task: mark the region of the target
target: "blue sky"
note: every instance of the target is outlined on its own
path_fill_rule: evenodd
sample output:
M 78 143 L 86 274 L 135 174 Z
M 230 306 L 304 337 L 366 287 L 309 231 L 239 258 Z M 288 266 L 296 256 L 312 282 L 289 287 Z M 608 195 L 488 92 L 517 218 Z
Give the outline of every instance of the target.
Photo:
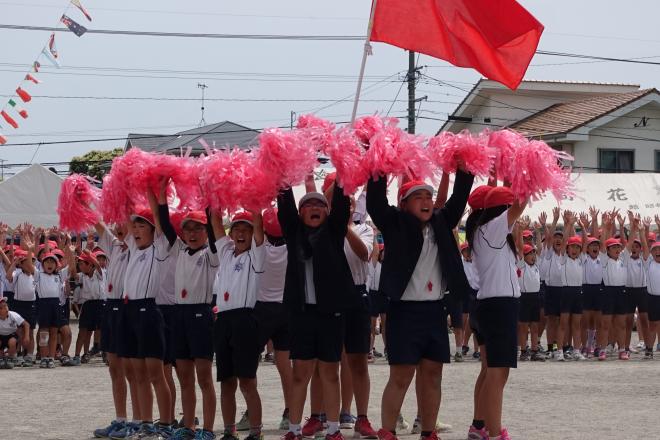
M 10 143 L 23 143 L 124 137 L 129 132 L 171 133 L 196 126 L 200 119 L 198 82 L 208 84 L 207 98 L 231 100 L 207 102 L 205 119 L 209 123 L 229 120 L 255 128 L 289 125 L 291 111 L 301 114 L 330 105 L 317 114 L 335 121 L 350 120 L 351 102 L 333 104 L 316 100 L 337 100 L 353 94 L 362 51 L 362 42 L 229 40 L 123 36 L 86 34 L 80 39 L 71 34 L 58 33 L 56 38 L 63 69 L 44 68 L 40 77 L 45 83 L 28 88 L 35 95 L 59 96 L 184 98 L 188 101 L 37 98 L 25 106 L 31 114 L 16 131 L 2 124 Z M 371 2 L 367 0 L 335 0 L 328 2 L 294 0 L 237 2 L 201 0 L 190 2 L 164 0 L 116 1 L 82 0 L 94 19 L 89 24 L 77 10 L 70 8 L 68 14 L 82 25 L 95 29 L 254 34 L 364 35 Z M 660 3 L 648 0 L 631 3 L 607 0 L 540 1 L 522 0 L 522 4 L 547 27 L 539 48 L 543 50 L 625 58 L 647 57 L 660 62 L 660 29 L 656 24 Z M 660 66 L 593 62 L 536 55 L 526 77 L 532 79 L 636 83 L 644 87 L 657 87 Z M 386 112 L 391 108 L 391 115 L 404 117 L 407 97 L 405 85 L 393 106 L 407 62 L 407 54 L 402 50 L 374 42 L 374 54 L 367 62 L 364 102 L 360 106 L 360 113 Z M 442 61 L 423 56 L 419 60 L 427 75 L 452 82 L 453 88 L 425 80 L 418 86 L 418 96 L 427 95 L 431 102 L 422 103 L 420 116 L 444 120 L 480 76 L 472 70 L 455 68 Z M 46 32 L 0 29 L 0 95 L 11 95 L 50 34 Z M 0 159 L 13 163 L 68 161 L 72 157 L 93 149 L 107 149 L 124 144 L 120 140 L 59 145 L 0 146 Z M 53 26 L 67 6 L 66 0 L 0 0 L 0 24 Z M 433 134 L 443 122 L 420 118 L 417 133 Z M 270 102 L 234 101 L 269 98 Z

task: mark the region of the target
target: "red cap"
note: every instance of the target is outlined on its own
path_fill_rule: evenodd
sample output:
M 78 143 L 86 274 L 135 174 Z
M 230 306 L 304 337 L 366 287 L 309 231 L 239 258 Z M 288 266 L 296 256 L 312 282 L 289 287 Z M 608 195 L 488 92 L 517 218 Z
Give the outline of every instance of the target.
M 264 230 L 267 235 L 278 238 L 284 236 L 278 218 L 278 208 L 267 208 L 263 213 L 263 220 Z
M 534 234 L 533 232 L 529 230 L 524 230 L 522 234 L 523 238 L 533 238 Z
M 483 209 L 484 205 L 484 200 L 486 196 L 490 191 L 492 187 L 487 185 L 483 185 L 473 190 L 469 197 L 468 202 L 469 206 L 474 210 Z
M 657 247 L 660 247 L 660 241 L 656 241 L 654 242 L 653 242 L 650 248 L 651 250 Z
M 14 257 L 18 259 L 19 261 L 23 260 L 27 258 L 27 252 L 22 249 L 18 248 L 19 249 L 15 249 L 14 253 Z
M 484 204 L 484 208 L 486 209 L 498 206 L 508 205 L 512 204 L 514 200 L 514 196 L 510 188 L 506 187 L 493 187 L 488 193 L 485 197 L 483 202 Z
M 190 221 L 199 223 L 203 225 L 207 224 L 208 220 L 205 212 L 200 210 L 201 211 L 191 211 L 186 214 L 181 221 L 181 228 L 183 228 L 187 222 L 191 222 Z
M 460 245 L 460 250 L 462 251 L 466 249 L 469 249 L 469 243 L 467 242 L 465 242 Z
M 610 238 L 605 241 L 606 248 L 608 248 L 614 246 L 621 246 L 621 242 L 619 239 L 615 238 Z
M 576 245 L 581 246 L 582 244 L 582 238 L 579 236 L 573 236 L 569 238 L 567 242 L 567 246 Z
M 243 211 L 235 214 L 231 221 L 231 223 L 230 228 L 234 226 L 236 223 L 243 222 L 249 224 L 251 227 L 253 224 L 253 214 L 247 211 Z
M 102 250 L 98 250 L 98 251 L 95 250 L 92 254 L 97 260 L 99 256 L 107 257 L 106 253 Z
M 322 192 L 326 192 L 332 185 L 335 182 L 336 178 L 336 172 L 332 172 L 332 173 L 327 174 L 322 185 Z
M 63 258 L 65 257 L 65 255 L 63 251 L 59 249 L 54 249 L 52 252 L 55 256 Z
M 48 243 L 51 250 L 56 248 L 58 247 L 57 242 L 56 242 L 52 240 L 48 240 Z M 44 244 L 40 244 L 38 247 L 38 250 L 41 250 L 46 247 L 45 242 Z
M 416 191 L 421 190 L 426 190 L 433 194 L 433 187 L 420 180 L 412 180 L 402 185 L 399 190 L 398 194 L 398 198 L 399 202 L 404 200 Z
M 590 236 L 587 240 L 587 244 L 589 245 L 593 243 L 600 243 L 600 239 L 596 237 Z
M 527 244 L 523 246 L 523 255 L 527 255 L 531 253 L 531 252 L 535 252 L 536 250 L 537 249 L 532 246 Z
M 49 252 L 41 256 L 41 262 L 43 263 L 46 259 L 51 258 L 57 263 L 59 261 L 55 253 L 53 252 Z
M 137 209 L 135 213 L 131 216 L 131 221 L 134 221 L 140 218 L 146 221 L 150 224 L 155 227 L 155 222 L 153 214 L 149 208 L 139 208 L 141 209 Z
M 88 263 L 93 265 L 97 265 L 99 263 L 98 262 L 93 254 L 89 252 L 85 251 L 79 255 L 78 258 L 79 260 L 84 261 Z
M 655 242 L 657 238 L 656 233 L 652 232 L 649 232 L 647 239 L 648 242 L 651 243 Z

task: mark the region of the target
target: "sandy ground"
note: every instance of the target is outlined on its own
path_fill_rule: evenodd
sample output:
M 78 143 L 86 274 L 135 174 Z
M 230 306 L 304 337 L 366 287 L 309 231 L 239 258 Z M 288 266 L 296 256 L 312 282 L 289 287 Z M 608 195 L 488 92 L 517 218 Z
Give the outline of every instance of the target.
M 612 360 L 606 361 L 524 363 L 512 372 L 506 391 L 504 421 L 514 439 L 556 440 L 563 439 L 660 439 L 655 428 L 660 406 L 660 360 L 642 361 L 639 354 L 627 362 Z M 2 398 L 0 417 L 0 439 L 89 439 L 93 429 L 105 425 L 114 417 L 107 369 L 97 357 L 87 366 L 49 370 L 35 368 L 0 371 L 0 387 Z M 472 389 L 480 366 L 470 358 L 467 362 L 447 365 L 444 370 L 442 403 L 440 412 L 442 421 L 454 426 L 453 432 L 441 434 L 443 440 L 464 440 L 472 417 Z M 278 373 L 272 364 L 262 363 L 259 372 L 260 389 L 264 411 L 264 430 L 268 440 L 279 439 L 281 432 L 276 430 L 283 407 Z M 372 388 L 369 411 L 369 416 L 377 430 L 380 419 L 381 396 L 388 377 L 388 366 L 383 359 L 370 366 Z M 412 424 L 416 411 L 414 387 L 410 388 L 402 412 Z M 218 405 L 216 432 L 222 429 Z M 244 399 L 239 395 L 239 410 L 245 409 Z M 343 431 L 345 436 L 352 437 L 352 431 Z M 400 435 L 401 439 L 414 437 L 409 435 Z M 180 401 L 176 409 L 180 413 Z M 632 337 L 637 343 L 637 334 Z

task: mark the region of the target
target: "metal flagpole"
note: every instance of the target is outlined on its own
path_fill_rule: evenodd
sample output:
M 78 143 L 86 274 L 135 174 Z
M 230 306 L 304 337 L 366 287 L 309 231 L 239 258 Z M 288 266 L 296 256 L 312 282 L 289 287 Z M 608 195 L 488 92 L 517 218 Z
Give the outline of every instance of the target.
M 366 66 L 367 56 L 371 54 L 371 50 L 370 39 L 372 31 L 373 26 L 373 22 L 377 1 L 378 0 L 373 0 L 370 15 L 367 32 L 367 37 L 365 42 L 363 54 L 359 76 L 357 86 L 353 108 L 351 120 L 351 125 L 353 124 L 356 118 L 358 105 L 360 97 L 361 89 Z

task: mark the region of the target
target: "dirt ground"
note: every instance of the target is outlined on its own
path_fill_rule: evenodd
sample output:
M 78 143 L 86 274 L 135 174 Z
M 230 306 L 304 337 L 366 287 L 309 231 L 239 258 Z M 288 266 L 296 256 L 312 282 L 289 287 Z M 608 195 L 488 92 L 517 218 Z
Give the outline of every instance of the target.
M 600 439 L 605 440 L 660 438 L 654 433 L 660 406 L 660 360 L 642 361 L 640 355 L 634 355 L 629 362 L 613 360 L 606 361 L 523 363 L 511 374 L 505 397 L 504 424 L 514 439 L 556 440 Z M 50 370 L 35 368 L 0 371 L 0 388 L 3 397 L 0 414 L 0 439 L 89 439 L 94 428 L 106 425 L 114 416 L 108 371 L 98 357 L 88 365 Z M 472 392 L 479 366 L 471 357 L 466 362 L 447 365 L 444 370 L 442 403 L 440 411 L 441 421 L 453 425 L 453 432 L 441 434 L 442 440 L 464 440 L 472 417 Z M 264 407 L 264 428 L 267 440 L 279 439 L 281 432 L 276 430 L 283 407 L 279 378 L 275 367 L 269 363 L 262 363 L 259 372 L 259 387 Z M 370 366 L 371 390 L 369 416 L 376 430 L 380 422 L 381 395 L 388 377 L 388 366 L 383 359 Z M 408 392 L 402 412 L 411 425 L 416 413 L 414 385 Z M 222 430 L 219 404 L 215 432 Z M 238 396 L 239 410 L 246 408 L 243 399 Z M 353 436 L 351 431 L 343 431 L 346 437 Z M 410 435 L 400 435 L 401 438 L 415 438 Z M 176 409 L 180 413 L 180 401 Z M 197 400 L 200 411 L 201 399 Z M 637 334 L 632 339 L 637 343 Z

